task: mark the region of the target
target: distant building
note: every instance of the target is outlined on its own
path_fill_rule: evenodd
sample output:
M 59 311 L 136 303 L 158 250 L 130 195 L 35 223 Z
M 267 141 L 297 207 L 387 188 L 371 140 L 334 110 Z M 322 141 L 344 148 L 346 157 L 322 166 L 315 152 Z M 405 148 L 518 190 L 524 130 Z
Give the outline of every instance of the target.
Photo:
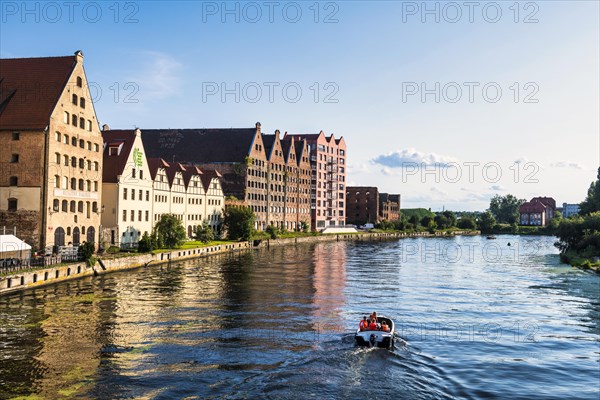
M 379 220 L 380 208 L 380 195 L 377 187 L 351 186 L 346 187 L 346 218 L 348 223 L 359 226 L 369 223 L 376 224 Z
M 335 139 L 332 133 L 328 138 L 322 131 L 317 134 L 284 134 L 284 140 L 292 137 L 300 141 L 305 140 L 310 147 L 310 161 L 312 173 L 311 181 L 311 216 L 313 229 L 320 231 L 328 227 L 345 226 L 346 222 L 346 208 L 345 204 L 346 188 L 346 164 L 347 158 L 345 138 Z
M 520 224 L 523 225 L 542 226 L 546 226 L 550 220 L 550 219 L 554 217 L 554 213 L 556 209 L 556 203 L 554 199 L 550 197 L 535 197 L 530 201 L 522 204 L 519 209 L 520 217 Z
M 19 237 L 37 249 L 54 246 L 77 245 L 85 241 L 93 243 L 97 242 L 100 217 L 102 166 L 102 139 L 83 65 L 83 54 L 78 50 L 74 56 L 37 58 L 0 59 L 0 226 L 16 226 Z
M 577 215 L 579 214 L 580 208 L 579 204 L 573 204 L 563 203 L 562 212 L 563 217 L 566 218 Z
M 400 194 L 379 193 L 379 220 L 395 221 L 399 220 L 400 216 L 401 197 Z

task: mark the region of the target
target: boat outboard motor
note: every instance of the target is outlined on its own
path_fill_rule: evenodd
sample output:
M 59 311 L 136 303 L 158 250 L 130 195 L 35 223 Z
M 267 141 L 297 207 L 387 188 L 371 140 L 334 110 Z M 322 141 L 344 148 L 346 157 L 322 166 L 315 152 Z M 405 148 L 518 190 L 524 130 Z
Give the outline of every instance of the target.
M 371 334 L 369 340 L 371 347 L 374 347 L 376 344 L 376 340 L 377 338 L 375 334 Z

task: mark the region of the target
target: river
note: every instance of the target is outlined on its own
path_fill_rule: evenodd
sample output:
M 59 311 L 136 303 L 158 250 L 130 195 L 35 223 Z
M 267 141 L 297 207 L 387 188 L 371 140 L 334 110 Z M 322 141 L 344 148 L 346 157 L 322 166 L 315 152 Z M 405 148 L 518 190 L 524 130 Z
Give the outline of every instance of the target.
M 600 276 L 561 265 L 551 237 L 523 237 L 503 235 L 492 241 L 483 237 L 427 238 L 374 242 L 332 242 L 257 250 L 76 280 L 0 297 L 0 398 L 52 399 L 56 398 L 143 399 L 267 398 L 284 399 L 392 398 L 397 399 L 470 399 L 493 398 L 528 399 L 598 399 L 600 388 Z M 375 311 L 396 320 L 397 340 L 394 350 L 356 348 L 352 333 L 361 317 Z

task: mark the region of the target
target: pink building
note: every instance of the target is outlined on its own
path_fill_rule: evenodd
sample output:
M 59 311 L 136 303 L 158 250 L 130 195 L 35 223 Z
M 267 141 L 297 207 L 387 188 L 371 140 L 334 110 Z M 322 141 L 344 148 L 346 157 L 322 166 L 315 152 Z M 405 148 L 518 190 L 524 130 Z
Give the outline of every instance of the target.
M 322 131 L 317 134 L 285 134 L 284 139 L 291 137 L 300 140 L 305 140 L 310 147 L 311 178 L 311 218 L 313 230 L 322 230 L 328 227 L 334 227 L 345 226 L 346 222 L 345 207 L 346 185 L 346 144 L 343 138 L 335 139 L 332 133 L 328 138 Z

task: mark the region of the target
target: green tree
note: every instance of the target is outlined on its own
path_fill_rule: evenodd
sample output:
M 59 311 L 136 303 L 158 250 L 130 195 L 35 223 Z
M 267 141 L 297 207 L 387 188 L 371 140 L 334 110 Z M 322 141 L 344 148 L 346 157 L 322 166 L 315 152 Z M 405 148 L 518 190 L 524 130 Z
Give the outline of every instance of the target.
M 155 227 L 156 233 L 159 241 L 163 243 L 168 248 L 173 248 L 181 246 L 185 242 L 186 236 L 185 228 L 183 226 L 180 220 L 173 214 L 163 214 Z
M 434 223 L 434 218 L 431 216 L 427 215 L 423 217 L 422 217 L 420 221 L 420 223 L 423 227 L 428 228 L 430 228 L 435 222 Z
M 141 253 L 145 253 L 150 252 L 154 249 L 153 242 L 150 236 L 146 231 L 138 243 L 138 252 Z
M 496 224 L 496 221 L 494 217 L 490 211 L 483 213 L 480 217 L 478 221 L 478 225 L 479 229 L 482 233 L 487 233 L 491 232 Z
M 94 243 L 88 242 L 84 242 L 80 245 L 78 250 L 83 260 L 84 261 L 88 261 L 93 255 L 95 251 L 95 247 Z
M 252 233 L 255 219 L 255 215 L 252 209 L 248 207 L 230 207 L 225 210 L 223 224 L 227 232 L 228 238 L 232 240 L 250 240 Z
M 509 194 L 505 196 L 495 195 L 491 200 L 489 210 L 500 224 L 501 223 L 513 224 L 519 222 L 519 207 L 527 200 L 521 199 L 517 199 L 514 195 Z
M 463 215 L 457 222 L 457 226 L 461 229 L 476 229 L 477 226 L 475 221 L 471 216 L 467 215 Z
M 586 199 L 580 204 L 580 215 L 585 215 L 590 214 L 594 212 L 600 211 L 600 166 L 597 173 L 597 180 L 591 183 L 590 187 L 589 187 Z
M 194 233 L 194 239 L 203 243 L 207 243 L 214 240 L 215 236 L 214 232 L 207 220 L 204 220 L 202 224 L 196 227 Z
M 571 250 L 580 253 L 585 253 L 590 256 L 596 256 L 600 255 L 600 211 L 583 216 L 579 216 L 572 218 L 561 220 L 556 234 L 560 240 L 558 246 L 563 252 Z

